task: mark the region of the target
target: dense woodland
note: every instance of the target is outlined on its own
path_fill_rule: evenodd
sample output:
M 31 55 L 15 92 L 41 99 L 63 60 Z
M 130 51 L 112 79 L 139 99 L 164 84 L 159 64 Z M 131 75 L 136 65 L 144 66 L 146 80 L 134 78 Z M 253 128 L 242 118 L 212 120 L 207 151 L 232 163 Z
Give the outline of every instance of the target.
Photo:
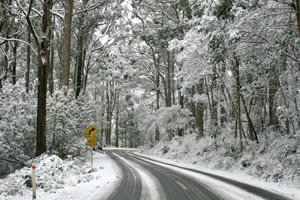
M 100 131 L 96 136 L 98 143 L 119 147 L 128 144 L 130 148 L 142 145 L 153 145 L 160 140 L 171 140 L 175 137 L 184 137 L 196 133 L 195 141 L 207 137 L 214 138 L 214 147 L 217 149 L 227 137 L 232 137 L 230 149 L 239 155 L 243 153 L 249 143 L 259 143 L 263 137 L 266 142 L 270 133 L 299 140 L 300 130 L 300 6 L 299 0 L 75 0 L 0 0 L 0 152 L 1 174 L 6 174 L 24 165 L 30 159 L 45 153 L 56 154 L 63 158 L 80 155 L 87 150 L 85 129 L 92 124 Z

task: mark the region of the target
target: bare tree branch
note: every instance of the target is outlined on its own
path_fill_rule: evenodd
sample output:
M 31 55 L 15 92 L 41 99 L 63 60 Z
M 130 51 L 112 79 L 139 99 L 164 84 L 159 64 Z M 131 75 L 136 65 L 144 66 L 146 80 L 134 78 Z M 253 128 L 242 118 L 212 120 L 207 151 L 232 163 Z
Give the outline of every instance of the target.
M 96 9 L 101 6 L 109 2 L 110 1 L 105 1 L 98 3 L 94 5 L 89 6 L 89 7 L 74 13 L 73 16 L 78 14 L 85 13 L 92 10 Z
M 1 45 L 6 41 L 18 41 L 23 43 L 27 45 L 33 50 L 36 55 L 38 55 L 38 54 L 34 48 L 33 48 L 31 44 L 30 44 L 26 41 L 20 39 L 14 38 L 2 38 L 0 35 L 0 39 L 5 41 L 1 43 L 0 44 Z
M 17 5 L 19 6 L 21 10 L 24 14 L 26 16 L 26 20 L 29 26 L 31 32 L 34 38 L 36 45 L 37 49 L 37 53 L 39 56 L 40 52 L 40 45 L 39 45 L 40 43 L 34 28 L 33 28 L 30 18 L 30 13 L 32 8 L 33 0 L 30 0 L 28 8 L 28 10 L 26 13 L 25 10 L 19 2 L 20 1 L 16 0 Z

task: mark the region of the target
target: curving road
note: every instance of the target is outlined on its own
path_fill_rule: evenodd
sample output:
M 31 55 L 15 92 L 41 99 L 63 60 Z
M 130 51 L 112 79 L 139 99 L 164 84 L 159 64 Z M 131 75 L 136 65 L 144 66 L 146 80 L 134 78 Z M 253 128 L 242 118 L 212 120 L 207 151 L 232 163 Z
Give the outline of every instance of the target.
M 232 199 L 227 195 L 223 194 L 211 185 L 201 182 L 195 178 L 155 163 L 150 159 L 144 157 L 131 154 L 124 151 L 113 150 L 111 151 L 106 151 L 108 155 L 112 157 L 112 158 L 120 168 L 123 175 L 119 187 L 109 198 L 109 200 L 141 200 L 139 199 L 148 200 L 152 199 L 155 200 L 219 200 Z M 251 199 L 282 200 L 289 200 L 289 198 L 282 196 L 260 188 L 236 181 L 212 174 L 196 170 L 190 169 L 156 161 L 156 162 L 194 172 L 213 178 L 231 185 L 244 191 L 250 194 L 254 194 L 254 198 L 248 198 Z M 149 179 L 152 179 L 152 183 L 149 188 Z M 244 199 L 240 197 L 236 199 Z
M 108 151 L 107 155 L 111 156 L 115 163 L 120 167 L 122 175 L 122 178 L 117 190 L 107 199 L 112 200 L 126 200 L 124 199 L 133 200 L 139 200 L 141 195 L 142 185 L 142 183 L 139 175 L 137 171 L 133 168 L 120 159 L 119 157 L 112 153 L 112 151 Z

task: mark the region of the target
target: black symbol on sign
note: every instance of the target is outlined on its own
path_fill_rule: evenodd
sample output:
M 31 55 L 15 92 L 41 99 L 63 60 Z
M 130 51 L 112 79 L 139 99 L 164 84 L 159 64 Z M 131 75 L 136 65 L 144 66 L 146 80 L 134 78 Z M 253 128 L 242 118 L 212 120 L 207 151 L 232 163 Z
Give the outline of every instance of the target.
M 91 135 L 91 132 L 95 131 L 95 128 L 93 128 L 89 131 L 89 135 Z

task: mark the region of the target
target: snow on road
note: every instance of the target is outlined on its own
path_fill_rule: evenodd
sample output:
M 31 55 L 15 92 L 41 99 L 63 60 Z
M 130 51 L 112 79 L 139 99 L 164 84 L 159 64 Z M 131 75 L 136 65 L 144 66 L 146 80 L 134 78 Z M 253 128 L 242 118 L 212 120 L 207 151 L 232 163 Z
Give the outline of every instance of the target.
M 127 160 L 123 157 L 117 154 L 113 154 L 115 155 L 125 162 L 128 165 L 136 170 L 140 176 L 142 181 L 142 188 L 141 199 L 152 199 L 154 200 L 165 199 L 165 197 L 161 197 L 162 193 L 160 191 L 161 186 L 160 185 L 157 179 L 150 173 L 139 165 L 135 163 L 133 163 Z

